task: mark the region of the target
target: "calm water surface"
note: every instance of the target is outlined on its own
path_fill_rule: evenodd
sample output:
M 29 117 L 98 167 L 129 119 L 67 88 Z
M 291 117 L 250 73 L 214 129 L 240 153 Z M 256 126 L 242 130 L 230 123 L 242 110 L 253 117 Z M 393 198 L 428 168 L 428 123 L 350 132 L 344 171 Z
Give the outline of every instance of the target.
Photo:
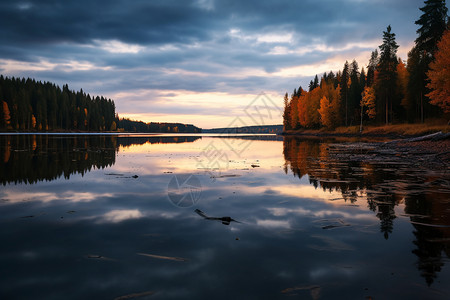
M 450 299 L 450 177 L 448 169 L 421 169 L 394 159 L 376 163 L 339 160 L 329 154 L 329 141 L 268 137 L 246 137 L 238 138 L 154 136 L 149 137 L 21 135 L 0 137 L 0 299 L 348 299 Z

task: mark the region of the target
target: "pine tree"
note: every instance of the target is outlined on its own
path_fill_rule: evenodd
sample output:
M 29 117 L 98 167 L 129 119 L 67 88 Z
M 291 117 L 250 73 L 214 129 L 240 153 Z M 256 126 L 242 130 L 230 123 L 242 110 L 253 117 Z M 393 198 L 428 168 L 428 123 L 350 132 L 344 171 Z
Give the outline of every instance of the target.
M 366 75 L 364 67 L 362 67 L 360 75 L 360 88 L 363 90 L 366 85 Z
M 428 99 L 425 99 L 425 94 L 427 90 L 425 85 L 426 83 L 426 71 L 428 67 L 425 60 L 424 60 L 420 51 L 415 46 L 408 52 L 407 69 L 409 76 L 407 87 L 407 94 L 404 103 L 404 107 L 406 110 L 407 120 L 412 123 L 419 118 L 423 124 L 425 113 L 425 108 L 427 107 Z
M 418 36 L 415 41 L 416 45 L 410 52 L 408 56 L 408 67 L 409 77 L 407 99 L 407 109 L 408 119 L 411 121 L 419 116 L 422 124 L 426 116 L 431 116 L 437 112 L 429 103 L 429 99 L 426 95 L 430 92 L 426 87 L 428 83 L 426 74 L 429 69 L 429 64 L 433 61 L 435 52 L 437 48 L 437 44 L 441 38 L 446 26 L 448 18 L 447 13 L 448 9 L 445 5 L 445 0 L 427 0 L 424 7 L 420 8 L 423 13 L 419 19 L 414 23 L 421 27 L 417 30 Z M 413 64 L 410 65 L 410 59 Z M 412 107 L 416 107 L 415 111 Z
M 376 48 L 371 54 L 371 57 L 369 61 L 367 75 L 366 85 L 368 86 L 372 86 L 374 82 L 375 75 L 375 71 L 379 61 L 378 52 Z
M 291 129 L 289 122 L 290 110 L 290 103 L 288 95 L 288 94 L 286 91 L 284 98 L 284 104 L 283 121 L 284 131 Z
M 414 24 L 421 26 L 417 31 L 418 35 L 419 35 L 415 41 L 417 49 L 426 53 L 432 57 L 437 49 L 437 44 L 441 38 L 443 33 L 447 26 L 447 18 L 448 20 L 447 12 L 448 10 L 445 4 L 445 0 L 427 0 L 424 7 L 420 8 L 423 13 L 419 19 Z
M 314 88 L 320 87 L 319 86 L 319 82 L 317 74 L 316 74 L 314 79 L 314 83 L 312 84 L 314 84 Z
M 341 115 L 346 117 L 345 118 L 345 126 L 348 126 L 348 103 L 349 85 L 348 87 L 349 79 L 349 65 L 347 60 L 344 65 L 343 71 L 342 71 L 340 79 L 341 95 L 341 104 L 342 102 L 341 109 Z
M 388 124 L 393 118 L 393 109 L 392 109 L 395 99 L 395 94 L 397 82 L 397 68 L 398 60 L 396 55 L 398 46 L 395 40 L 395 34 L 391 32 L 392 28 L 389 24 L 386 31 L 383 32 L 383 44 L 379 46 L 380 50 L 380 58 L 378 66 L 377 65 L 378 76 L 376 84 L 376 93 L 379 97 L 378 100 L 377 115 L 380 115 L 380 112 L 384 112 L 385 118 L 385 123 Z M 389 113 L 391 116 L 389 119 Z
M 348 102 L 349 118 L 350 124 L 354 123 L 358 119 L 356 119 L 359 114 L 357 114 L 360 105 L 362 89 L 360 85 L 360 76 L 358 64 L 355 59 L 353 60 L 350 67 L 350 82 Z

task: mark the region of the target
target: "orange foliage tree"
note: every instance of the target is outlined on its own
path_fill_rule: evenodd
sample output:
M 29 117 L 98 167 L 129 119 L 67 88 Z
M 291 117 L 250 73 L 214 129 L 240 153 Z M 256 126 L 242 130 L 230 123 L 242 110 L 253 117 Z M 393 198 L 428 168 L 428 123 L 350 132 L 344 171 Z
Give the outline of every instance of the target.
M 3 116 L 3 121 L 7 128 L 10 128 L 10 122 L 11 118 L 10 115 L 10 111 L 8 105 L 5 101 L 2 101 Z
M 320 101 L 320 107 L 318 111 L 320 115 L 321 124 L 326 127 L 330 129 L 336 128 L 339 124 L 341 120 L 339 112 L 340 112 L 340 87 L 338 84 L 337 88 L 334 88 L 333 84 L 327 84 L 325 81 L 320 89 L 321 100 Z
M 309 92 L 304 91 L 299 98 L 297 109 L 298 117 L 299 122 L 302 127 L 307 127 L 307 103 L 309 95 Z
M 302 93 L 298 100 L 297 107 L 298 118 L 300 125 L 305 128 L 316 128 L 322 126 L 333 129 L 338 126 L 341 120 L 339 112 L 340 110 L 340 87 L 334 88 L 334 85 L 323 81 L 321 86 L 315 88 L 311 91 Z
M 375 89 L 372 87 L 365 87 L 362 95 L 361 106 L 361 107 L 365 107 L 367 108 L 366 113 L 367 115 L 370 119 L 374 119 L 376 115 L 376 102 Z
M 299 118 L 298 107 L 299 99 L 298 97 L 293 95 L 291 101 L 291 105 L 289 122 L 290 126 L 292 129 L 296 129 L 298 126 L 299 122 Z
M 319 112 L 322 125 L 328 128 L 332 128 L 333 127 L 332 118 L 331 108 L 331 104 L 329 100 L 326 96 L 323 96 L 320 101 L 320 105 Z
M 443 35 L 441 40 L 438 44 L 438 49 L 435 55 L 435 60 L 429 65 L 430 69 L 427 73 L 427 75 L 430 81 L 426 86 L 432 91 L 426 95 L 431 99 L 430 103 L 439 106 L 446 113 L 450 113 L 450 43 L 450 30 L 446 30 Z

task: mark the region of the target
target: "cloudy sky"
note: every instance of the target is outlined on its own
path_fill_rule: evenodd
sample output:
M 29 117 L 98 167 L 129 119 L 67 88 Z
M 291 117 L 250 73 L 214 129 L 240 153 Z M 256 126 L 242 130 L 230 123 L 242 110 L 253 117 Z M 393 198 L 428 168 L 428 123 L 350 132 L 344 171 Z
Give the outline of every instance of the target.
M 423 0 L 228 0 L 224 1 L 216 0 L 64 0 L 0 0 L 0 73 L 6 76 L 32 77 L 38 80 L 56 82 L 59 86 L 67 83 L 72 90 L 82 89 L 92 95 L 103 95 L 114 100 L 119 114 L 133 119 L 190 123 L 205 128 L 226 126 L 240 116 L 246 125 L 256 125 L 254 119 L 245 117 L 246 107 L 263 92 L 265 99 L 281 107 L 283 94 L 301 85 L 306 88 L 313 75 L 341 69 L 345 61 L 356 59 L 361 67 L 367 64 L 371 52 L 382 43 L 382 32 L 390 23 L 400 46 L 398 54 L 405 60 L 416 36 L 417 26 L 413 23 L 420 17 Z M 281 124 L 281 117 L 275 117 L 263 123 Z

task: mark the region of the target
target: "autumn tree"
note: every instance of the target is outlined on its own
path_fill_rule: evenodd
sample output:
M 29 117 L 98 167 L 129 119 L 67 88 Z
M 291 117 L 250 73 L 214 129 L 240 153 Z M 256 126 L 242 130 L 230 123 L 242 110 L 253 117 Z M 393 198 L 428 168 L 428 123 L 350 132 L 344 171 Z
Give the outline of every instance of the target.
M 438 43 L 437 48 L 438 49 L 435 53 L 435 60 L 430 65 L 430 70 L 426 73 L 430 80 L 427 86 L 432 91 L 427 96 L 431 99 L 430 103 L 438 106 L 446 113 L 450 113 L 450 40 L 450 30 L 447 30 L 442 37 L 441 41 Z
M 365 113 L 369 118 L 370 119 L 374 119 L 376 115 L 376 102 L 375 89 L 372 87 L 365 87 L 362 95 L 361 106 L 364 112 L 364 107 L 365 109 Z
M 5 101 L 2 101 L 2 121 L 1 119 L 2 125 L 6 128 L 10 128 L 10 119 L 11 121 L 10 113 L 8 105 Z
M 306 118 L 307 122 L 306 123 L 306 127 L 311 128 L 318 128 L 320 125 L 320 115 L 318 111 L 320 107 L 321 90 L 319 86 L 309 93 L 308 92 L 308 96 L 306 99 L 306 112 L 307 116 Z
M 329 129 L 333 129 L 339 125 L 341 119 L 340 116 L 340 85 L 335 89 L 333 83 L 328 82 L 324 81 L 320 90 L 319 97 L 320 95 L 320 107 L 318 110 L 320 116 L 320 120 L 321 124 Z
M 291 107 L 290 111 L 290 115 L 289 122 L 291 129 L 297 129 L 299 126 L 299 98 L 301 97 L 296 96 L 295 97 L 294 94 L 291 96 L 290 107 Z
M 332 117 L 331 108 L 331 104 L 329 100 L 326 96 L 323 96 L 320 101 L 320 107 L 318 111 L 320 115 L 320 118 L 322 125 L 330 129 L 331 128 L 333 127 Z

